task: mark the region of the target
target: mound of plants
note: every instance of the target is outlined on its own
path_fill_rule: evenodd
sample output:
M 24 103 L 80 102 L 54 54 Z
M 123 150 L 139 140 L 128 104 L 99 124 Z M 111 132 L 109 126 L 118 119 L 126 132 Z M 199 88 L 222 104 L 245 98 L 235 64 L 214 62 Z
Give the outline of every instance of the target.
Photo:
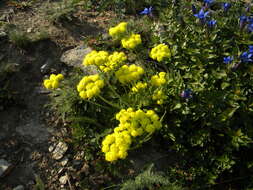
M 72 122 L 73 133 L 79 144 L 90 148 L 90 159 L 98 158 L 108 161 L 107 165 L 113 165 L 127 159 L 129 153 L 151 139 L 159 141 L 161 148 L 171 154 L 171 150 L 182 156 L 177 164 L 168 166 L 168 176 L 191 188 L 214 188 L 221 183 L 224 187 L 233 186 L 238 189 L 244 189 L 252 187 L 252 173 L 253 157 L 252 153 L 253 119 L 252 73 L 253 69 L 253 43 L 252 39 L 253 25 L 252 11 L 250 5 L 243 2 L 221 2 L 210 0 L 202 1 L 179 1 L 171 2 L 168 7 L 161 12 L 158 20 L 152 18 L 152 10 L 148 9 L 143 18 L 136 20 L 123 21 L 108 29 L 109 38 L 106 42 L 102 38 L 97 40 L 92 52 L 85 56 L 83 62 L 84 68 L 92 65 L 97 68 L 96 74 L 86 75 L 79 71 L 64 79 L 62 75 L 51 75 L 49 79 L 44 81 L 45 88 L 56 89 L 54 93 L 53 104 L 64 120 Z

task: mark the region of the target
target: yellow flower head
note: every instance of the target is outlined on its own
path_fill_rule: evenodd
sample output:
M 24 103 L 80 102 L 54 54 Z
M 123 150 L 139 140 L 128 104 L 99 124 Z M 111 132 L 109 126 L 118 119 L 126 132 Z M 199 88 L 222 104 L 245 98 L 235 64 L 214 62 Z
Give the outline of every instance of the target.
M 157 75 L 155 75 L 151 77 L 151 83 L 153 86 L 157 86 L 158 87 L 166 83 L 166 73 L 165 72 L 161 72 Z
M 146 88 L 147 88 L 147 83 L 139 82 L 134 86 L 133 86 L 131 90 L 136 93 Z
M 109 30 L 109 35 L 113 37 L 114 38 L 118 38 L 122 36 L 126 33 L 127 27 L 127 23 L 125 22 L 121 22 L 121 23 L 114 27 L 111 27 Z
M 122 46 L 127 49 L 133 49 L 138 45 L 142 43 L 141 38 L 142 37 L 138 34 L 132 34 L 130 37 L 124 38 L 121 40 Z
M 116 78 L 121 82 L 119 83 L 125 84 L 130 82 L 133 81 L 139 80 L 142 74 L 144 74 L 144 69 L 141 67 L 133 64 L 129 66 L 128 65 L 124 65 L 117 71 L 115 73 Z
M 98 51 L 98 52 L 95 50 L 91 51 L 89 54 L 88 53 L 85 57 L 83 61 L 83 65 L 87 66 L 88 65 L 93 65 L 100 66 L 105 64 L 108 60 L 108 56 L 109 56 L 108 52 L 104 51 Z
M 100 66 L 99 68 L 104 72 L 107 72 L 115 69 L 122 65 L 127 59 L 127 58 L 124 52 L 114 52 L 110 55 L 109 56 L 107 62 L 105 62 L 105 64 Z
M 86 99 L 90 99 L 95 96 L 97 96 L 100 92 L 101 88 L 105 87 L 104 86 L 104 81 L 101 79 L 100 78 L 98 74 L 94 75 L 92 75 L 83 77 L 82 79 L 77 86 L 77 91 L 78 91 L 81 98 Z
M 159 104 L 160 105 L 164 103 L 164 100 L 168 99 L 167 98 L 167 97 L 163 92 L 162 90 L 156 90 L 153 96 L 152 95 L 152 99 L 156 101 L 158 105 Z
M 64 76 L 62 74 L 54 75 L 56 74 L 51 74 L 49 78 L 50 79 L 45 79 L 43 83 L 45 88 L 50 89 L 55 89 L 59 87 L 59 82 L 64 79 Z
M 164 44 L 160 44 L 158 45 L 151 50 L 150 55 L 151 58 L 158 61 L 159 62 L 163 61 L 166 58 L 170 58 L 171 56 L 171 52 L 168 46 Z

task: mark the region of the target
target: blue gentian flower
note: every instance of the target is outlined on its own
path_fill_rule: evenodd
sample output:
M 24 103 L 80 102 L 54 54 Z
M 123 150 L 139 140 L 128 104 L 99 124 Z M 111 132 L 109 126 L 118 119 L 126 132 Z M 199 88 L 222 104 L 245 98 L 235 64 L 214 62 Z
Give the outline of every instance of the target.
M 187 89 L 183 91 L 180 95 L 181 97 L 187 99 L 192 98 L 193 94 L 192 90 L 191 89 Z
M 215 20 L 211 20 L 207 22 L 207 25 L 210 27 L 214 27 L 216 25 L 217 21 Z
M 151 6 L 148 8 L 144 8 L 144 10 L 138 14 L 147 15 L 151 15 L 152 13 L 153 7 Z
M 229 3 L 223 3 L 223 8 L 225 12 L 228 11 L 231 6 L 231 4 Z
M 201 20 L 203 20 L 208 16 L 209 12 L 210 11 L 204 12 L 204 11 L 202 8 L 199 12 L 199 13 L 193 15 L 196 17 L 200 19 Z
M 253 60 L 251 59 L 253 55 L 252 53 L 247 52 L 243 52 L 240 56 L 241 61 L 245 63 L 252 62 Z
M 205 5 L 207 6 L 211 5 L 214 1 L 215 0 L 204 0 Z
M 253 17 L 249 16 L 248 18 L 247 16 L 247 22 L 249 23 L 253 23 Z
M 253 55 L 253 45 L 249 45 L 249 53 L 252 53 Z
M 226 57 L 225 58 L 224 56 L 223 61 L 225 64 L 229 64 L 232 63 L 233 59 L 233 55 L 232 57 L 230 56 Z
M 192 13 L 194 14 L 198 13 L 197 12 L 196 6 L 192 4 Z
M 249 32 L 253 32 L 253 23 L 249 23 L 251 24 L 248 24 L 248 30 Z
M 239 21 L 240 25 L 240 28 L 244 28 L 243 27 L 246 23 L 248 19 L 248 17 L 244 15 L 242 16 L 240 16 L 240 23 Z

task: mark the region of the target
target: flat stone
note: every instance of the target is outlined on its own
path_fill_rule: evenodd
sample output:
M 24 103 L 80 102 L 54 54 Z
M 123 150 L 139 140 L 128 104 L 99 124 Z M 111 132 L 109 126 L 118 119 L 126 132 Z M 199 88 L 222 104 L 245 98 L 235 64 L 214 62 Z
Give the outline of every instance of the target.
M 0 160 L 0 177 L 5 174 L 8 170 L 10 168 L 11 164 L 6 161 L 7 160 L 1 159 Z
M 65 176 L 61 176 L 59 179 L 59 182 L 63 185 L 65 185 L 67 183 L 68 177 L 67 175 L 63 175 Z
M 97 66 L 90 65 L 92 66 L 86 66 L 82 65 L 83 60 L 86 55 L 92 51 L 93 50 L 89 47 L 82 45 L 83 46 L 79 46 L 73 49 L 71 49 L 63 53 L 60 60 L 64 63 L 70 66 L 82 69 L 85 73 L 86 74 L 96 74 L 98 71 L 96 67 Z
M 13 190 L 24 190 L 24 186 L 22 185 L 18 185 L 17 187 L 13 188 Z
M 53 152 L 52 151 L 53 157 L 52 155 L 53 159 L 58 160 L 62 158 L 68 149 L 68 148 L 67 144 L 63 142 L 59 142 L 56 146 Z

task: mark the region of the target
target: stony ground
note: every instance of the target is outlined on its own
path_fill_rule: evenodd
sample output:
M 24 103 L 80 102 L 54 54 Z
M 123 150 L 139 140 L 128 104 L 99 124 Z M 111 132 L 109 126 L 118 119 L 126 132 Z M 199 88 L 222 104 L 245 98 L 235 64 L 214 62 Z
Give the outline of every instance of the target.
M 61 11 L 65 11 L 65 5 L 60 1 L 56 2 L 46 1 L 0 1 L 0 68 L 8 71 L 7 74 L 10 97 L 11 104 L 0 106 L 0 188 L 5 190 L 12 189 L 18 190 L 27 189 L 39 189 L 44 187 L 44 189 L 76 189 L 79 184 L 72 184 L 72 178 L 71 172 L 79 172 L 87 173 L 88 166 L 80 160 L 83 153 L 81 151 L 73 155 L 68 144 L 64 142 L 67 138 L 69 134 L 68 128 L 63 126 L 46 107 L 48 100 L 48 92 L 43 88 L 41 84 L 44 78 L 51 72 L 68 72 L 68 66 L 61 62 L 60 58 L 65 51 L 83 44 L 84 38 L 91 35 L 96 35 L 102 32 L 102 28 L 107 19 L 107 16 L 97 16 L 96 13 L 88 13 L 80 9 L 73 14 L 67 10 L 66 17 L 61 18 L 57 13 Z M 31 43 L 23 48 L 19 47 L 16 38 L 11 37 L 15 33 L 22 34 L 28 37 Z M 74 60 L 73 56 L 69 58 L 65 55 L 64 59 Z M 2 79 L 1 86 L 7 81 Z

